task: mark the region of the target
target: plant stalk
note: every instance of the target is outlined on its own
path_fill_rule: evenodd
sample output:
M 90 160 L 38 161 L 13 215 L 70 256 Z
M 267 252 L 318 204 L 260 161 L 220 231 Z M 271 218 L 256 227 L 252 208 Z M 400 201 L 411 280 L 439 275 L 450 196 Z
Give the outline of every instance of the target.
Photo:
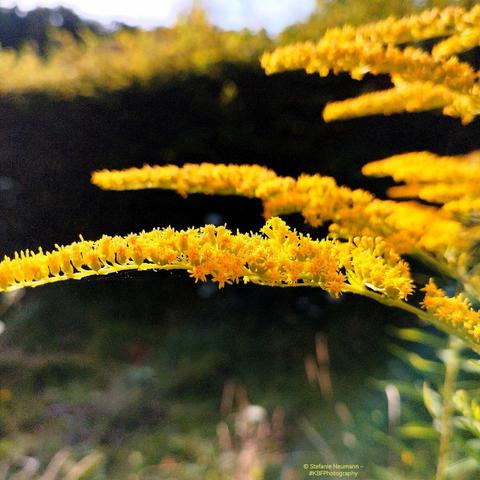
M 440 442 L 439 447 L 438 460 L 435 480 L 445 480 L 452 434 L 452 419 L 454 410 L 453 397 L 455 390 L 460 365 L 459 352 L 463 347 L 462 343 L 458 338 L 450 337 L 447 353 L 445 377 L 442 394 L 443 394 L 443 408 L 441 420 Z

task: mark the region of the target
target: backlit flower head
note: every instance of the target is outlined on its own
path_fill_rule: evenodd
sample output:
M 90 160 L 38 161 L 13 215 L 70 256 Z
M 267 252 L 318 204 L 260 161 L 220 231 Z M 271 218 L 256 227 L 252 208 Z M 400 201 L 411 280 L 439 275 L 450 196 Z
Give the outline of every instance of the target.
M 467 298 L 462 294 L 452 297 L 448 297 L 443 290 L 436 286 L 435 282 L 431 279 L 427 285 L 423 289 L 425 296 L 423 301 L 423 305 L 426 310 L 440 321 L 445 323 L 455 330 L 466 332 L 476 343 L 480 343 L 480 313 L 472 309 L 471 305 Z
M 454 57 L 444 60 L 437 60 L 427 53 L 416 48 L 408 47 L 402 50 L 390 45 L 363 41 L 359 39 L 348 42 L 331 40 L 327 37 L 316 44 L 312 42 L 307 42 L 281 47 L 270 53 L 265 53 L 262 57 L 261 62 L 268 75 L 289 70 L 297 70 L 302 69 L 309 73 L 316 73 L 326 77 L 330 71 L 335 73 L 348 72 L 354 79 L 361 79 L 368 73 L 377 74 L 388 74 L 399 77 L 408 82 L 417 82 L 422 81 L 445 86 L 455 91 L 467 93 L 472 89 L 477 78 L 472 67 L 466 63 L 460 62 Z
M 11 258 L 6 257 L 0 263 L 0 292 L 72 279 L 79 279 L 93 275 L 105 275 L 128 270 L 185 270 L 197 281 L 205 281 L 210 278 L 220 286 L 241 281 L 271 286 L 314 286 L 322 288 L 335 297 L 347 288 L 349 279 L 364 288 L 368 288 L 389 298 L 404 299 L 413 290 L 413 283 L 406 263 L 379 239 L 373 240 L 359 238 L 349 242 L 329 240 L 316 240 L 290 229 L 284 221 L 278 218 L 272 218 L 267 221 L 260 233 L 252 234 L 233 233 L 225 227 L 208 226 L 178 231 L 171 228 L 160 229 L 124 236 L 104 236 L 98 241 L 81 240 L 48 252 L 39 249 L 37 253 L 29 251 L 17 253 Z
M 414 82 L 397 82 L 394 88 L 364 94 L 358 97 L 341 101 L 328 103 L 323 112 L 323 117 L 326 122 L 380 114 L 387 115 L 404 112 L 418 112 L 431 110 L 442 109 L 445 115 L 461 118 L 463 124 L 469 124 L 480 111 L 480 96 L 464 94 L 454 91 L 443 85 L 438 85 L 427 81 L 421 82 Z
M 256 165 L 230 165 L 205 163 L 199 164 L 187 164 L 180 167 L 175 165 L 157 166 L 146 165 L 141 168 L 131 168 L 124 170 L 105 170 L 94 172 L 92 176 L 92 183 L 100 188 L 108 190 L 133 190 L 151 188 L 168 189 L 175 190 L 183 196 L 192 193 L 200 192 L 206 194 L 243 195 L 249 197 L 255 196 L 255 192 L 259 185 L 264 183 L 268 180 L 276 179 L 277 175 L 272 170 Z
M 327 31 L 324 37 L 339 41 L 352 40 L 359 38 L 372 42 L 391 44 L 402 44 L 451 35 L 464 31 L 480 21 L 480 9 L 477 4 L 469 11 L 457 6 L 450 6 L 443 9 L 436 8 L 401 18 L 389 17 L 383 20 L 356 27 L 348 25 L 331 29 Z
M 379 177 L 390 176 L 397 182 L 404 182 L 416 184 L 424 183 L 441 182 L 455 183 L 462 182 L 480 182 L 480 152 L 473 152 L 467 155 L 451 156 L 441 156 L 425 151 L 421 152 L 413 152 L 397 155 L 381 160 L 368 163 L 363 167 L 362 172 L 366 175 Z

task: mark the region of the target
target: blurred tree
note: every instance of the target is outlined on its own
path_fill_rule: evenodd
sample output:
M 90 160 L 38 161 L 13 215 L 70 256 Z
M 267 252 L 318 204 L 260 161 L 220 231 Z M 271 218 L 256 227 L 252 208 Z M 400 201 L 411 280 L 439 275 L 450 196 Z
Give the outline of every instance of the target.
M 13 48 L 17 49 L 28 42 L 33 42 L 37 44 L 42 52 L 44 52 L 49 40 L 49 31 L 53 28 L 68 32 L 76 38 L 79 38 L 79 31 L 88 30 L 99 34 L 104 30 L 102 26 L 95 22 L 82 19 L 71 10 L 63 7 L 58 7 L 53 9 L 45 8 L 39 8 L 26 12 L 21 11 L 17 8 L 0 8 L 0 43 L 3 48 Z

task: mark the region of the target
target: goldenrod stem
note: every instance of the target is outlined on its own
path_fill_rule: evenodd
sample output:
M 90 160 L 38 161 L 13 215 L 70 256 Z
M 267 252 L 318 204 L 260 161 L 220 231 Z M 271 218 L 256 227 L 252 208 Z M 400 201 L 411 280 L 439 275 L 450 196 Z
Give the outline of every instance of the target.
M 454 405 L 452 400 L 455 389 L 459 368 L 460 361 L 458 354 L 462 347 L 462 343 L 458 338 L 450 337 L 449 346 L 447 352 L 448 356 L 446 362 L 445 378 L 443 388 L 443 408 L 441 420 L 441 424 L 440 441 L 437 468 L 435 480 L 445 480 L 446 476 L 446 470 L 448 463 L 448 456 L 452 432 L 452 418 L 454 409 Z
M 461 339 L 466 342 L 471 349 L 480 354 L 480 345 L 474 343 L 464 331 L 460 329 L 456 329 L 452 326 L 439 320 L 438 318 L 422 309 L 409 304 L 404 301 L 387 297 L 379 293 L 374 292 L 365 288 L 355 287 L 348 285 L 343 291 L 363 295 L 387 306 L 398 308 L 413 314 L 423 321 L 433 324 L 437 329 L 447 334 Z
M 389 298 L 382 294 L 374 292 L 363 286 L 358 287 L 347 284 L 342 289 L 342 293 L 352 293 L 364 296 L 372 299 L 386 306 L 391 307 L 398 308 L 416 316 L 421 320 L 431 324 L 441 331 L 451 336 L 457 337 L 465 342 L 476 353 L 480 354 L 480 345 L 473 342 L 471 338 L 462 329 L 456 329 L 452 326 L 446 323 L 441 321 L 433 315 L 422 309 L 414 306 L 402 300 Z M 301 283 L 295 284 L 286 284 L 282 285 L 265 282 L 250 277 L 249 282 L 264 286 L 292 288 L 290 287 L 317 287 L 317 284 L 305 284 Z
M 138 271 L 155 270 L 185 270 L 185 266 L 169 265 L 161 265 L 151 263 L 153 264 L 143 264 L 139 265 L 135 264 L 127 265 L 123 265 L 120 267 L 112 265 L 106 265 L 98 270 L 91 270 L 83 269 L 80 271 L 67 275 L 68 274 L 59 275 L 43 278 L 39 280 L 26 281 L 12 285 L 4 289 L 5 292 L 10 292 L 21 289 L 26 287 L 33 288 L 51 283 L 56 283 L 61 281 L 74 280 L 79 280 L 91 276 L 107 275 L 120 272 L 134 270 Z

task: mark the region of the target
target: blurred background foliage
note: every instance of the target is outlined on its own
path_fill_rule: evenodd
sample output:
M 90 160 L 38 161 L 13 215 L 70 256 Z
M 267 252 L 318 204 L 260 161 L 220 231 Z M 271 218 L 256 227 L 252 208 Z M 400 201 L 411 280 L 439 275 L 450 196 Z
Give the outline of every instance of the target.
M 218 290 L 214 285 L 196 285 L 183 274 L 145 272 L 50 286 L 2 298 L 1 313 L 5 329 L 0 339 L 0 478 L 185 479 L 302 479 L 304 463 L 343 463 L 364 465 L 364 478 L 430 479 L 439 444 L 434 408 L 424 406 L 432 396 L 438 404 L 445 375 L 442 353 L 448 344 L 409 317 L 361 298 L 333 301 L 321 292 L 241 286 Z M 480 148 L 478 120 L 463 128 L 457 120 L 434 113 L 366 118 L 327 124 L 320 119 L 324 103 L 388 86 L 387 78 L 370 76 L 359 82 L 343 76 L 321 78 L 296 72 L 267 77 L 258 66 L 258 54 L 276 44 L 320 36 L 328 26 L 369 21 L 448 3 L 469 6 L 472 2 L 435 2 L 336 0 L 321 2 L 307 22 L 290 26 L 273 39 L 264 32 L 227 32 L 213 26 L 198 6 L 180 17 L 175 26 L 146 32 L 119 24 L 113 32 L 66 9 L 39 9 L 25 14 L 11 9 L 0 9 L 0 243 L 4 252 L 71 242 L 81 233 L 88 239 L 169 225 L 179 228 L 211 222 L 250 231 L 262 225 L 261 205 L 251 199 L 192 196 L 186 201 L 171 191 L 101 192 L 89 184 L 90 172 L 96 169 L 187 162 L 259 163 L 287 175 L 320 172 L 350 186 L 367 188 L 381 197 L 389 182 L 367 179 L 360 175 L 361 166 L 368 161 L 412 150 L 428 150 L 440 154 L 457 154 Z M 476 382 L 455 385 L 456 415 L 463 418 L 455 431 L 456 459 L 464 464 L 450 478 L 478 479 L 478 412 L 471 402 L 479 396 Z M 388 328 L 410 326 L 417 325 L 419 342 Z M 289 223 L 316 236 L 324 232 L 309 229 L 298 216 L 289 217 Z M 471 51 L 467 58 L 478 64 L 478 50 Z

